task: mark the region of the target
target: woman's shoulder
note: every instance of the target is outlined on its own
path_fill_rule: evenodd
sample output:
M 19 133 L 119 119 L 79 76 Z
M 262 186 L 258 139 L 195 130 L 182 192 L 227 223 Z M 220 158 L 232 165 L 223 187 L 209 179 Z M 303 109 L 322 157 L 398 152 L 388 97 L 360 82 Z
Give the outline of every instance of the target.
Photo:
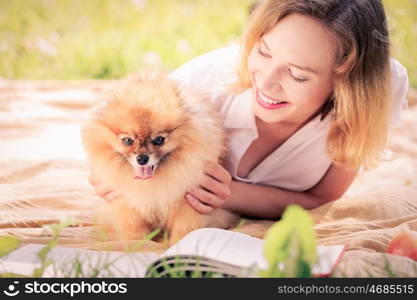
M 194 58 L 178 68 L 171 72 L 170 77 L 173 79 L 202 92 L 211 92 L 225 89 L 225 85 L 231 83 L 237 79 L 236 71 L 238 62 L 239 53 L 240 49 L 238 45 L 234 45 L 214 50 Z

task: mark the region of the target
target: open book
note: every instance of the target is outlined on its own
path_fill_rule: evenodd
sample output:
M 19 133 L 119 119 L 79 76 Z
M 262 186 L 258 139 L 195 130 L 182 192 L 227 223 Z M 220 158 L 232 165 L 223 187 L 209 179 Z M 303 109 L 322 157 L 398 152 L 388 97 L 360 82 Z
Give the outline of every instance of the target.
M 182 272 L 182 276 L 187 276 L 193 271 L 197 271 L 204 275 L 208 273 L 215 274 L 214 277 L 256 277 L 257 273 L 253 270 L 266 269 L 267 263 L 263 256 L 263 248 L 264 240 L 256 238 L 240 233 L 214 228 L 202 228 L 189 233 L 177 243 L 161 254 L 153 253 L 129 253 L 110 251 L 97 251 L 57 246 L 52 249 L 47 256 L 53 263 L 44 269 L 43 277 L 144 277 L 151 277 L 156 275 L 169 277 L 172 272 Z M 33 270 L 40 267 L 41 263 L 37 254 L 45 245 L 33 244 L 23 246 L 0 259 L 0 274 L 5 272 L 29 276 L 33 275 Z M 344 251 L 344 245 L 334 246 L 317 246 L 319 260 L 313 267 L 312 272 L 314 276 L 328 276 Z

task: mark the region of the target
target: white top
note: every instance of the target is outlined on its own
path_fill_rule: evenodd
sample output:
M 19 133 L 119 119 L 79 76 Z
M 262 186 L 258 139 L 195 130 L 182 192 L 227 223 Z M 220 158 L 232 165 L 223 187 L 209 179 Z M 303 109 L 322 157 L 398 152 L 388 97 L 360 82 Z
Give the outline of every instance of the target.
M 210 52 L 193 59 L 172 72 L 170 76 L 183 84 L 188 85 L 201 93 L 214 103 L 224 120 L 223 124 L 228 136 L 228 153 L 226 168 L 234 178 L 245 182 L 269 185 L 295 191 L 305 191 L 316 185 L 325 174 L 331 164 L 331 160 L 326 151 L 326 138 L 331 119 L 327 117 L 320 122 L 320 114 L 297 131 L 286 141 L 250 171 L 246 178 L 237 176 L 237 168 L 241 158 L 249 146 L 258 136 L 256 124 L 251 102 L 251 88 L 240 94 L 234 95 L 228 91 L 227 85 L 237 80 L 236 67 L 238 62 L 239 46 L 231 46 Z M 407 107 L 406 95 L 408 88 L 408 79 L 406 70 L 396 59 L 391 59 L 391 64 L 393 83 L 393 98 L 395 102 L 392 108 L 391 126 L 399 119 L 401 110 Z

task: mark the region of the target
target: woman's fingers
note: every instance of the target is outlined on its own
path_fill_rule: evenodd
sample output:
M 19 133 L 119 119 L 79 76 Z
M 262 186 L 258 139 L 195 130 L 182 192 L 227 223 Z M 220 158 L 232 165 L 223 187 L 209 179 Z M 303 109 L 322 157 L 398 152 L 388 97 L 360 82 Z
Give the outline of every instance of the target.
M 229 173 L 219 164 L 208 161 L 204 163 L 204 169 L 205 175 L 197 188 L 195 187 L 189 190 L 186 196 L 187 202 L 197 211 L 204 214 L 212 211 L 213 209 L 222 207 L 225 201 L 231 194 L 230 187 L 230 183 L 232 179 Z
M 108 186 L 102 183 L 99 183 L 94 186 L 96 193 L 100 196 L 104 198 L 104 197 L 113 192 L 113 190 Z
M 231 193 L 230 191 L 229 184 L 225 184 L 217 181 L 210 176 L 205 176 L 200 185 L 205 189 L 209 191 L 219 198 L 224 201 L 225 199 L 229 197 Z
M 189 192 L 192 196 L 196 198 L 204 204 L 208 205 L 214 208 L 218 208 L 222 206 L 224 204 L 224 200 L 220 198 L 216 195 L 202 188 L 194 188 L 189 191 Z
M 123 194 L 113 191 L 113 189 L 107 185 L 102 183 L 98 183 L 100 184 L 96 184 L 94 187 L 96 194 L 105 199 L 106 201 L 111 202 L 119 198 L 123 197 Z
M 213 207 L 204 204 L 192 195 L 188 193 L 185 197 L 190 206 L 198 212 L 202 214 L 206 214 L 211 212 L 213 209 Z
M 100 183 L 100 182 L 96 177 L 91 174 L 90 175 L 88 179 L 89 183 L 93 186 L 94 186 Z
M 88 179 L 91 185 L 94 187 L 96 194 L 105 199 L 106 201 L 111 202 L 119 198 L 123 197 L 123 194 L 113 191 L 113 189 L 109 186 L 100 181 L 99 179 L 92 174 L 91 173 Z
M 232 178 L 229 172 L 220 165 L 220 164 L 209 161 L 206 161 L 204 165 L 204 170 L 207 175 L 209 175 L 218 181 L 225 184 L 229 184 L 231 182 Z
M 115 192 L 111 192 L 108 194 L 106 194 L 105 199 L 106 200 L 109 202 L 111 202 L 124 196 L 123 195 L 123 194 Z

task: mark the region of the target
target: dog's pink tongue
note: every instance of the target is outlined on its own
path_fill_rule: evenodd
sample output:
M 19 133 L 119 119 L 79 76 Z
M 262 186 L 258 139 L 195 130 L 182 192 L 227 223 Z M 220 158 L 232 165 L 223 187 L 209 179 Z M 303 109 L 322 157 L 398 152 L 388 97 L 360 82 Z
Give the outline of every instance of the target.
M 146 179 L 151 178 L 153 174 L 152 170 L 152 166 L 141 166 L 137 165 L 139 166 L 135 166 L 135 175 L 134 179 Z

